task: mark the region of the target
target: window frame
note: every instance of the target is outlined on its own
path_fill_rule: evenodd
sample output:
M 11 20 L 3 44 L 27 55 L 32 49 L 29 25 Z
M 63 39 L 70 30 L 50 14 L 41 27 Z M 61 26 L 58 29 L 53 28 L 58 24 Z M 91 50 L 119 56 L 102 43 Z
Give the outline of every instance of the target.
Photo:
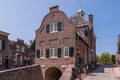
M 22 51 L 20 49 L 20 45 L 18 43 L 16 46 L 16 51 Z
M 40 59 L 43 59 L 44 57 L 44 49 L 40 49 Z M 41 56 L 42 53 L 43 56 Z
M 64 58 L 69 58 L 69 47 L 64 47 Z M 66 55 L 66 49 L 68 49 L 68 55 Z
M 19 64 L 22 65 L 23 65 L 23 56 L 20 56 L 19 60 L 20 60 Z
M 21 52 L 25 52 L 25 46 L 22 46 L 21 51 Z
M 50 27 L 50 33 L 53 33 L 58 32 L 58 24 L 57 23 L 59 22 L 53 22 L 55 23 L 51 23 L 49 27 Z
M 58 48 L 50 48 L 49 51 L 50 49 L 49 54 L 50 52 L 50 57 L 51 59 L 58 58 Z M 51 50 L 52 50 L 52 51 L 51 52 Z M 56 51 L 55 52 L 55 50 L 56 50 Z
M 2 65 L 2 54 L 0 54 L 0 65 Z

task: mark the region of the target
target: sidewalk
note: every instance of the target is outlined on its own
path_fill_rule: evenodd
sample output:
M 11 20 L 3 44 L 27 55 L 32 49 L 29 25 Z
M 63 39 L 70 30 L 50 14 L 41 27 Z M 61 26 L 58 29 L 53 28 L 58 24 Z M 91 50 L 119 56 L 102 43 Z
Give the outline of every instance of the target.
M 90 74 L 86 76 L 83 80 L 116 80 L 113 75 L 113 70 L 112 72 L 113 66 L 111 65 L 101 65 L 100 67 Z

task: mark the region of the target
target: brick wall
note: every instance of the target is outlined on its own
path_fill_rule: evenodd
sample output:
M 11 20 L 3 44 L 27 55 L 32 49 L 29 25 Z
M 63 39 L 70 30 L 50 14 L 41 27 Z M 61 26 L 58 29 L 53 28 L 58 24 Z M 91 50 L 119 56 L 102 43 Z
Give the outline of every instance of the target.
M 0 71 L 0 80 L 43 80 L 43 78 L 41 70 L 39 65 L 31 65 L 33 66 L 29 66 L 18 68 L 8 70 Z

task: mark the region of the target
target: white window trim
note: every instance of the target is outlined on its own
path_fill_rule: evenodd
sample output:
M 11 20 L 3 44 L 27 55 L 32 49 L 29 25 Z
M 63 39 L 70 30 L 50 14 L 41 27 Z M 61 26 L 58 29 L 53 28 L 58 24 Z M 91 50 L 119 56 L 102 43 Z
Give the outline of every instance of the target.
M 44 49 L 40 49 L 40 59 L 44 59 Z M 41 50 L 43 50 L 43 56 L 41 58 Z
M 20 45 L 17 44 L 16 47 L 16 51 L 20 51 Z
M 57 58 L 59 57 L 55 56 L 55 49 L 59 49 L 57 48 L 50 48 L 50 50 L 53 49 L 53 55 L 52 53 L 53 56 L 50 55 L 50 58 L 53 59 Z M 57 50 L 57 54 L 58 56 L 58 52 Z M 49 52 L 51 55 L 50 51 Z
M 25 48 L 26 47 L 22 46 L 22 52 L 25 52 Z
M 55 24 L 57 24 L 57 22 L 53 23 L 51 23 L 50 26 L 50 33 L 53 33 L 58 32 L 58 25 L 57 26 L 56 30 L 57 29 L 56 31 L 55 28 Z M 52 26 L 53 28 L 51 32 L 51 25 L 54 25 Z
M 45 65 L 41 65 L 41 68 L 45 68 L 47 66 Z
M 69 47 L 64 47 L 64 58 L 69 58 Z M 65 48 L 68 48 L 68 56 L 65 55 Z
M 59 31 L 53 31 L 49 33 L 55 33 Z

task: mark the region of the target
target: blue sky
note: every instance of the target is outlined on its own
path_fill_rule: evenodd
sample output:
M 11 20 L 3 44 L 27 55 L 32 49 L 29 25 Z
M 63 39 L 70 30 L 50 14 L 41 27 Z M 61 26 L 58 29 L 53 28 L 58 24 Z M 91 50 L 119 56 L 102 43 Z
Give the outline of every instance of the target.
M 77 10 L 81 9 L 80 8 L 80 0 L 0 0 L 0 30 L 5 31 L 10 33 L 9 39 L 15 40 L 18 38 L 24 39 L 28 44 L 29 40 L 33 40 L 35 37 L 35 30 L 37 30 L 40 26 L 43 18 L 49 11 L 49 7 L 56 5 L 59 5 L 60 10 L 64 11 L 67 15 L 68 17 L 73 16 L 76 14 Z M 94 30 L 97 36 L 97 43 L 96 47 L 97 51 L 97 54 L 104 52 L 116 53 L 117 51 L 117 45 L 118 35 L 120 32 L 120 0 L 82 0 L 82 8 L 86 14 L 86 19 L 88 19 L 88 15 L 93 13 L 94 17 Z

